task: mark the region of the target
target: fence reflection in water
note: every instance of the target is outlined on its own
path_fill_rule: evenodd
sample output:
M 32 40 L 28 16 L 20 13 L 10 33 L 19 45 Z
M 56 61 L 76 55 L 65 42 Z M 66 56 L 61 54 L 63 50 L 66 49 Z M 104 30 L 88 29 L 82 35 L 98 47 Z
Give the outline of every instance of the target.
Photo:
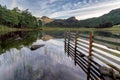
M 87 75 L 87 80 L 115 80 L 120 79 L 120 52 L 116 50 L 110 49 L 105 45 L 105 46 L 100 44 L 101 43 L 103 43 L 108 44 L 108 43 L 102 42 L 100 42 L 100 37 L 98 36 L 93 36 L 92 32 L 88 35 L 82 34 L 78 32 L 74 33 L 75 32 L 66 32 L 65 35 L 65 51 L 68 55 L 68 56 L 72 57 L 73 61 L 74 59 L 75 64 L 76 66 L 76 64 L 80 66 Z M 118 38 L 116 43 L 118 43 L 119 45 L 120 41 L 119 43 L 120 39 L 118 42 Z M 118 48 L 119 50 L 120 46 L 117 46 L 117 50 Z M 106 39 L 108 38 L 102 38 L 101 40 Z M 111 40 L 109 41 L 109 38 L 108 41 L 110 42 Z M 112 45 L 116 46 L 113 44 L 112 44 Z

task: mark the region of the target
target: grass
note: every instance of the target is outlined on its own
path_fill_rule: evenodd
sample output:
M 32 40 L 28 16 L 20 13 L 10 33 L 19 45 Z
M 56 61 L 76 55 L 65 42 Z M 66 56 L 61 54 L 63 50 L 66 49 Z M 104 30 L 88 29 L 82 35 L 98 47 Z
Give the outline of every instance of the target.
M 73 31 L 107 31 L 116 32 L 120 32 L 120 25 L 116 25 L 110 28 L 67 28 L 53 27 L 55 28 L 49 27 L 42 27 L 42 30 L 45 31 L 70 31 L 68 30 Z M 10 27 L 0 25 L 0 31 L 5 31 L 9 32 L 14 31 L 27 31 L 36 30 L 34 29 L 30 28 L 32 29 L 26 28 L 21 29 L 19 28 L 20 29 L 16 28 L 8 28 Z
M 14 28 L 10 28 L 6 26 L 0 25 L 0 35 L 3 35 L 9 32 L 13 31 L 17 31 L 18 30 Z
M 0 31 L 16 31 L 18 29 L 14 28 L 10 28 L 6 26 L 0 25 Z
M 13 28 L 1 25 L 0 26 L 0 32 L 4 31 L 5 32 L 18 31 L 29 31 L 38 30 L 40 29 L 30 28 Z
M 62 31 L 67 31 L 65 30 L 69 31 L 67 30 L 78 31 L 120 31 L 120 27 L 112 26 L 114 27 L 108 28 L 66 28 L 54 27 L 55 28 L 47 27 L 43 27 L 42 30 L 48 31 L 52 30 L 51 31 L 53 30 Z
M 47 27 L 43 27 L 42 30 L 49 31 L 55 30 L 60 31 L 70 30 L 77 31 L 75 30 L 84 31 L 94 30 L 96 28 L 88 28 L 90 29 L 86 28 L 66 28 L 54 27 L 55 28 Z

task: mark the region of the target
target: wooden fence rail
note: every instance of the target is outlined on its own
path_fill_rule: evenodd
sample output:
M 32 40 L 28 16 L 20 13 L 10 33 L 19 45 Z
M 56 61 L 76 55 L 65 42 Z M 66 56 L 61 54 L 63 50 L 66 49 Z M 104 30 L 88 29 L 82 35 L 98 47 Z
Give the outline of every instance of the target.
M 74 59 L 75 64 L 76 66 L 76 64 L 80 66 L 87 75 L 87 80 L 120 80 L 120 51 L 114 50 L 109 48 L 105 46 L 100 44 L 100 40 L 106 40 L 108 39 L 106 38 L 102 38 L 102 39 L 98 36 L 93 36 L 92 32 L 88 35 L 78 33 L 80 32 L 73 33 L 75 32 L 66 32 L 65 35 L 65 51 L 68 55 L 68 56 L 72 57 L 73 61 Z M 97 39 L 99 39 L 98 43 L 97 40 Z M 119 43 L 118 39 L 117 42 Z M 113 39 L 114 41 L 116 40 L 114 39 Z M 112 40 L 107 40 L 109 41 L 110 41 Z M 106 44 L 105 41 L 104 43 Z M 118 48 L 118 45 L 117 46 Z

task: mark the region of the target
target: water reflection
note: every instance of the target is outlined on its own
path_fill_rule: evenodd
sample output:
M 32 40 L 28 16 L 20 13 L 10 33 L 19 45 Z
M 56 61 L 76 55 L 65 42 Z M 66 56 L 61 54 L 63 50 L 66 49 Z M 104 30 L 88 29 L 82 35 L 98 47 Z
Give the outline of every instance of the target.
M 64 36 L 64 31 L 47 31 L 42 32 L 36 31 L 29 32 L 23 31 L 25 32 L 18 31 L 16 32 L 11 32 L 0 36 L 0 53 L 2 53 L 0 56 L 0 80 L 86 80 L 86 75 L 77 65 L 75 68 L 73 60 L 65 55 L 64 50 L 64 46 L 63 39 L 52 39 L 47 41 L 43 41 L 39 39 L 45 34 L 50 35 L 56 38 L 63 38 Z M 33 51 L 30 50 L 30 46 L 33 44 L 45 44 L 45 46 Z M 113 35 L 115 35 L 114 34 L 103 32 L 97 32 L 94 34 L 98 35 L 102 35 L 106 34 L 106 36 Z M 88 34 L 90 32 L 83 32 Z M 116 37 L 118 37 L 117 35 Z
M 54 39 L 47 41 L 38 40 L 34 43 L 32 44 L 45 44 L 45 46 L 34 51 L 31 51 L 28 47 L 24 47 L 20 49 L 13 48 L 1 55 L 0 56 L 0 72 L 3 72 L 1 73 L 0 74 L 0 80 L 85 80 L 86 75 L 82 71 L 78 66 L 76 67 L 75 68 L 74 64 L 73 60 L 72 60 L 65 55 L 63 47 L 64 45 L 63 40 L 52 40 Z
M 23 46 L 28 46 L 32 44 L 32 42 L 34 42 L 37 38 L 41 38 L 42 37 L 42 33 L 39 31 L 33 31 L 29 32 L 25 31 L 18 31 L 14 32 L 10 32 L 3 35 L 0 35 L 0 53 L 6 52 L 5 51 L 10 49 L 13 48 L 21 48 Z
M 120 38 L 120 32 L 112 33 L 114 32 L 104 31 L 95 31 L 94 34 L 95 35 L 107 37 L 116 38 Z
M 44 36 L 46 34 L 51 36 L 55 38 L 64 38 L 64 35 L 65 31 L 59 31 L 55 30 L 57 31 L 43 31 Z

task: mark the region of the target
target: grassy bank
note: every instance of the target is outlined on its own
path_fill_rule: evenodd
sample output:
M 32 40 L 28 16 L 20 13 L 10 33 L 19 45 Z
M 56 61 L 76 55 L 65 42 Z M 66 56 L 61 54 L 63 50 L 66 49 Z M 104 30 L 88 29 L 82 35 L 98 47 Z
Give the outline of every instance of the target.
M 6 26 L 0 25 L 0 31 L 8 32 L 15 31 L 28 31 L 39 30 L 41 28 L 11 28 Z
M 0 31 L 16 31 L 18 29 L 14 28 L 10 28 L 6 26 L 0 25 Z
M 70 30 L 77 31 L 75 30 L 82 31 L 120 31 L 120 27 L 116 27 L 106 28 L 58 28 L 60 27 L 53 28 L 47 27 L 43 27 L 42 30 L 48 31 L 52 30 L 50 31 L 55 30 L 59 31 L 64 30 Z
M 120 26 L 114 26 L 110 28 L 67 28 L 53 27 L 55 28 L 49 27 L 44 27 L 36 29 L 30 28 L 8 28 L 10 27 L 0 25 L 0 31 L 8 31 L 6 32 L 15 31 L 30 31 L 37 30 L 41 29 L 45 31 L 66 31 L 70 30 L 75 31 L 116 31 L 114 32 L 119 31 L 120 31 Z

